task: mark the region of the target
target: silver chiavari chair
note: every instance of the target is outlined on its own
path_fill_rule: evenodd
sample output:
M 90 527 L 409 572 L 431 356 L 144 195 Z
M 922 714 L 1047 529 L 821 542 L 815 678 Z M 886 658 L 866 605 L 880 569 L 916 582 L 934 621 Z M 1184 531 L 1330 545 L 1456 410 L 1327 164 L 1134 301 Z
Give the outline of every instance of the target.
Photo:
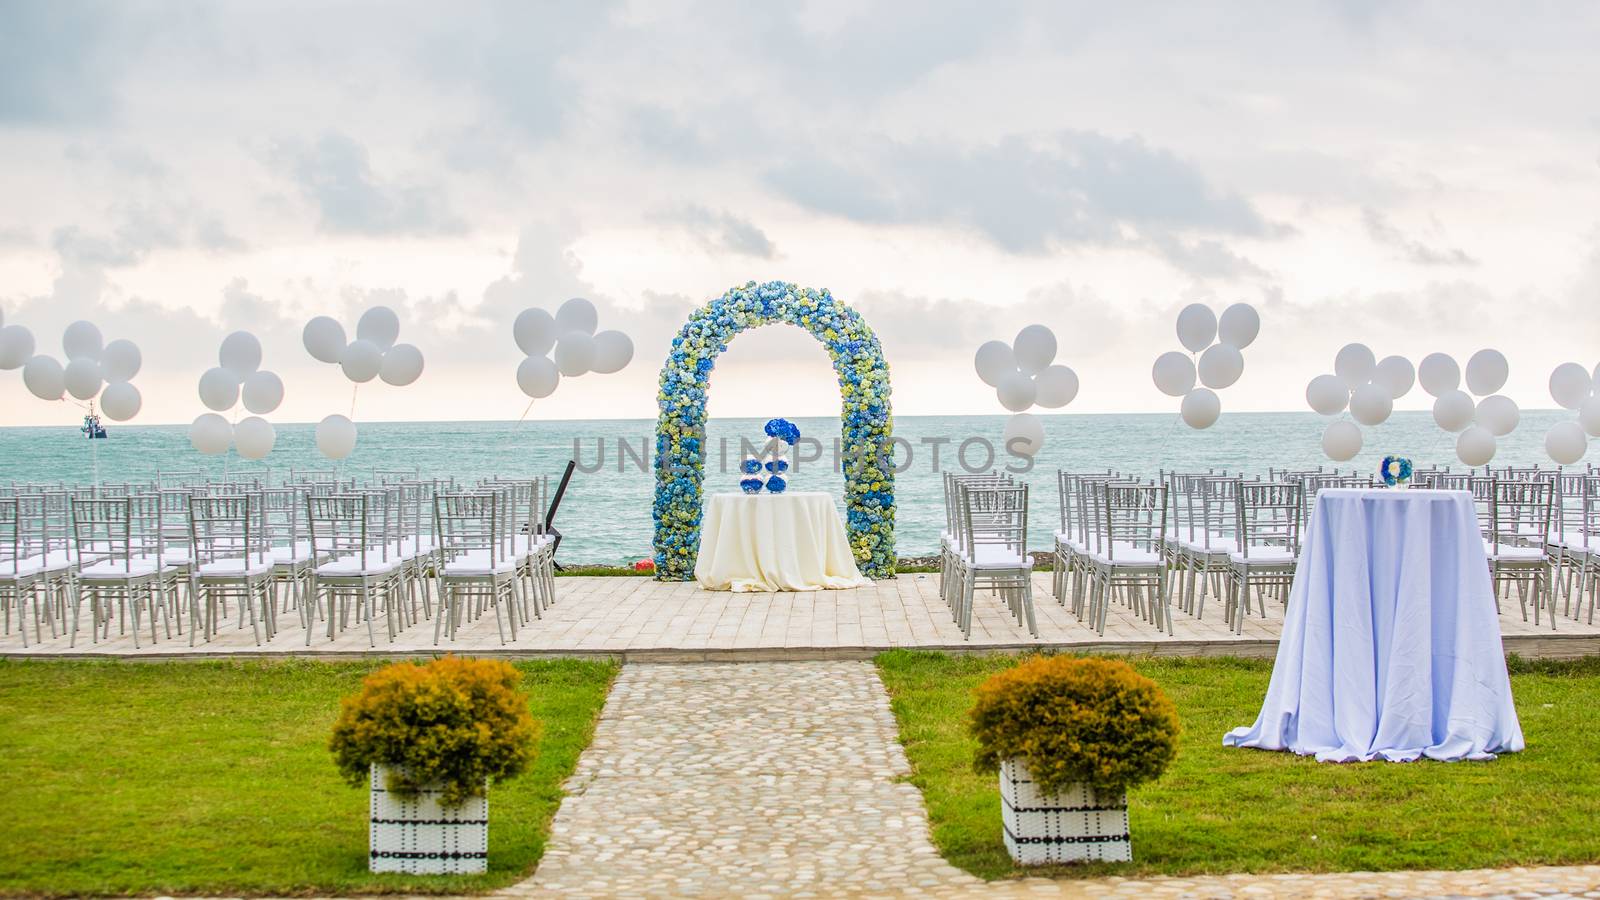
M 1111 603 L 1120 589 L 1134 612 L 1163 632 L 1172 633 L 1173 623 L 1168 585 L 1168 568 L 1162 547 L 1167 536 L 1168 485 L 1125 482 L 1098 482 L 1089 487 L 1093 523 L 1097 537 L 1092 542 L 1088 556 L 1091 578 L 1087 607 L 1088 624 L 1103 636 Z M 1081 621 L 1085 609 L 1076 609 Z
M 1534 612 L 1534 622 L 1537 626 L 1548 601 L 1551 627 L 1556 627 L 1554 604 L 1551 600 L 1550 567 L 1543 540 L 1529 542 L 1528 535 L 1549 535 L 1553 503 L 1553 485 L 1549 480 L 1517 481 L 1489 477 L 1474 480 L 1473 490 L 1484 529 L 1485 547 L 1498 606 L 1501 597 L 1515 587 L 1524 620 L 1528 619 L 1530 593 Z
M 1251 587 L 1255 587 L 1262 617 L 1266 617 L 1264 588 L 1272 587 L 1278 589 L 1285 605 L 1297 566 L 1300 549 L 1303 488 L 1301 484 L 1240 482 L 1237 487 L 1238 494 L 1235 506 L 1237 545 L 1229 554 L 1230 600 L 1226 619 L 1236 633 L 1242 633 L 1243 623 L 1249 612 Z
M 320 612 L 315 595 L 311 588 L 311 576 L 315 562 L 306 515 L 307 509 L 304 490 L 298 487 L 267 488 L 260 492 L 265 535 L 273 565 L 274 582 L 286 590 L 279 612 L 294 608 L 303 626 L 310 631 Z
M 130 622 L 135 648 L 139 647 L 140 616 L 148 615 L 152 642 L 157 639 L 156 619 L 159 613 L 171 638 L 171 612 L 178 599 L 178 579 L 175 571 L 164 562 L 159 498 L 155 494 L 113 499 L 70 498 L 70 510 L 78 567 L 74 580 L 76 590 L 70 646 L 75 646 L 84 592 L 89 596 L 92 640 L 97 643 L 103 633 L 108 639 L 111 620 L 115 618 L 124 634 Z
M 397 632 L 397 616 L 402 606 L 398 595 L 404 588 L 403 561 L 392 533 L 394 527 L 386 493 L 360 492 L 343 494 L 306 494 L 307 522 L 315 565 L 312 575 L 313 602 L 325 610 L 330 640 L 353 619 L 366 622 L 371 647 L 376 645 L 374 620 L 381 605 L 389 641 L 393 641 Z M 309 646 L 312 631 L 308 627 L 306 641 Z
M 979 589 L 986 588 L 1000 596 L 1018 623 L 1036 638 L 1038 633 L 1032 601 L 1032 559 L 1027 550 L 1029 500 L 1029 489 L 1026 482 L 996 486 L 959 482 L 961 529 L 960 551 L 956 558 L 956 577 L 959 587 L 957 606 L 959 623 L 965 637 L 971 637 L 974 598 Z
M 510 535 L 505 533 L 501 505 L 504 493 L 490 490 L 472 493 L 438 494 L 433 499 L 435 531 L 439 541 L 442 563 L 438 576 L 440 609 L 435 621 L 435 645 L 444 633 L 454 641 L 464 617 L 475 618 L 491 606 L 502 645 L 506 642 L 508 627 L 511 640 L 516 640 L 518 609 L 523 606 L 519 562 Z
M 193 552 L 192 589 L 198 596 L 191 601 L 191 616 L 198 607 L 207 642 L 217 634 L 218 609 L 224 596 L 236 598 L 239 604 L 240 629 L 247 615 L 257 646 L 262 643 L 263 630 L 270 641 L 276 630 L 274 562 L 267 531 L 263 499 L 259 493 L 196 497 L 190 500 L 191 545 Z M 191 629 L 191 645 L 195 635 Z

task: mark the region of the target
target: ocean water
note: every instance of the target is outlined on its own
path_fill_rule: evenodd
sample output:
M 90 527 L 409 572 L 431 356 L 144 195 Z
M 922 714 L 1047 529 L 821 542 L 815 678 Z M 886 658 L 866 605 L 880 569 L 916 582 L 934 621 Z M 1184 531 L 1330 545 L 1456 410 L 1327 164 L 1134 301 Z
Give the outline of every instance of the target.
M 492 475 L 558 477 L 568 459 L 578 458 L 587 471 L 576 472 L 556 519 L 564 538 L 560 556 L 564 562 L 624 563 L 651 556 L 653 479 L 648 456 L 653 447 L 654 420 L 362 423 L 357 450 L 336 467 L 346 476 L 365 477 L 380 469 L 413 469 L 469 481 Z M 1059 468 L 1077 471 L 1110 469 L 1153 475 L 1162 470 L 1309 468 L 1329 464 L 1319 449 L 1324 419 L 1308 413 L 1227 413 L 1212 428 L 1196 433 L 1168 414 L 1041 415 L 1047 438 L 1031 469 L 1017 476 L 1033 484 L 1030 546 L 1047 549 L 1059 512 L 1054 472 Z M 189 446 L 186 426 L 113 426 L 108 440 L 85 441 L 74 428 L 0 427 L 0 481 L 90 482 L 147 479 L 164 470 L 267 474 L 276 480 L 295 470 L 336 468 L 315 451 L 312 424 L 279 424 L 271 469 L 236 457 L 202 457 Z M 895 429 L 903 471 L 896 476 L 898 553 L 903 556 L 934 554 L 943 523 L 942 472 L 964 469 L 957 450 L 966 442 L 965 464 L 976 470 L 1022 463 L 1002 452 L 990 463 L 986 446 L 999 447 L 1006 416 L 896 417 Z M 1454 464 L 1454 437 L 1436 429 L 1428 412 L 1396 412 L 1385 425 L 1368 429 L 1363 453 L 1341 468 L 1374 471 L 1385 452 L 1407 455 L 1419 465 Z M 807 439 L 790 482 L 795 490 L 823 490 L 842 497 L 843 478 L 834 462 L 840 423 L 834 418 L 795 419 Z M 763 419 L 713 419 L 708 426 L 707 491 L 736 491 L 741 439 L 759 444 Z M 1548 427 L 1573 415 L 1557 411 L 1525 411 L 1519 429 L 1501 440 L 1494 465 L 1550 465 L 1542 444 Z M 1600 463 L 1600 443 L 1584 462 Z

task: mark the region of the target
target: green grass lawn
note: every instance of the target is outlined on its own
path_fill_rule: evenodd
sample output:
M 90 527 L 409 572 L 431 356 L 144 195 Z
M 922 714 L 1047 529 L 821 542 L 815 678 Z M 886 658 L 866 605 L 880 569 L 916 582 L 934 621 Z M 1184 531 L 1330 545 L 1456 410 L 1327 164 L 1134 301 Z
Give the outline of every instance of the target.
M 1163 687 L 1176 703 L 1184 731 L 1178 758 L 1162 779 L 1129 792 L 1134 863 L 1061 866 L 1043 873 L 1070 876 L 1468 868 L 1600 861 L 1600 657 L 1565 664 L 1512 662 L 1512 686 L 1528 749 L 1490 762 L 1328 764 L 1289 754 L 1221 747 L 1226 730 L 1253 723 L 1267 688 L 1272 663 L 1231 659 L 1136 659 L 1132 665 Z M 923 792 L 937 845 L 949 861 L 985 879 L 1018 875 L 1003 846 L 997 776 L 973 772 L 974 744 L 965 731 L 972 689 L 990 673 L 1015 663 L 1015 658 L 894 651 L 877 658 L 914 772 L 912 780 Z
M 557 660 L 517 663 L 543 729 L 537 765 L 520 777 L 490 788 L 490 871 L 475 877 L 372 875 L 366 871 L 368 792 L 342 783 L 325 745 L 342 696 L 358 688 L 361 677 L 382 663 L 263 662 L 131 663 L 0 661 L 0 894 L 277 894 L 458 891 L 490 888 L 516 882 L 530 873 L 541 855 L 563 782 L 588 742 L 617 666 L 607 662 Z

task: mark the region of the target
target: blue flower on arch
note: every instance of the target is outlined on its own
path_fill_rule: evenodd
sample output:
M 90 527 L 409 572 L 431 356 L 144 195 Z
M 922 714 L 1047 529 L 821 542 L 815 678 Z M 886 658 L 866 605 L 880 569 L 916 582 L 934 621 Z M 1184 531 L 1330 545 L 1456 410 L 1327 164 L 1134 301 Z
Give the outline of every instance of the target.
M 889 371 L 878 340 L 861 316 L 827 292 L 777 281 L 736 287 L 693 312 L 674 339 L 659 380 L 656 470 L 657 487 L 653 508 L 656 573 L 660 580 L 689 581 L 699 546 L 704 473 L 701 447 L 705 434 L 705 400 L 715 360 L 737 333 L 767 324 L 782 323 L 804 328 L 825 346 L 839 379 L 848 528 L 853 555 L 865 577 L 884 578 L 894 575 L 894 505 Z M 791 423 L 774 419 L 766 433 L 793 442 L 800 434 Z

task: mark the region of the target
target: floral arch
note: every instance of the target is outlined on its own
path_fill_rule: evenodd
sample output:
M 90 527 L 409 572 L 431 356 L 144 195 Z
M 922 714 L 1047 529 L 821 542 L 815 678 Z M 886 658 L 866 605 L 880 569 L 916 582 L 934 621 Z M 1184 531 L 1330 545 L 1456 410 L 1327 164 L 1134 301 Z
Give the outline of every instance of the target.
M 862 574 L 870 578 L 892 577 L 895 565 L 892 436 L 889 371 L 878 340 L 861 315 L 828 293 L 777 281 L 736 287 L 693 312 L 674 340 L 661 372 L 655 454 L 656 491 L 653 509 L 657 579 L 668 581 L 690 581 L 698 550 L 703 502 L 706 402 L 709 377 L 717 358 L 734 336 L 748 329 L 778 323 L 800 326 L 825 345 L 839 381 L 842 401 L 841 424 L 848 529 L 851 548 Z

